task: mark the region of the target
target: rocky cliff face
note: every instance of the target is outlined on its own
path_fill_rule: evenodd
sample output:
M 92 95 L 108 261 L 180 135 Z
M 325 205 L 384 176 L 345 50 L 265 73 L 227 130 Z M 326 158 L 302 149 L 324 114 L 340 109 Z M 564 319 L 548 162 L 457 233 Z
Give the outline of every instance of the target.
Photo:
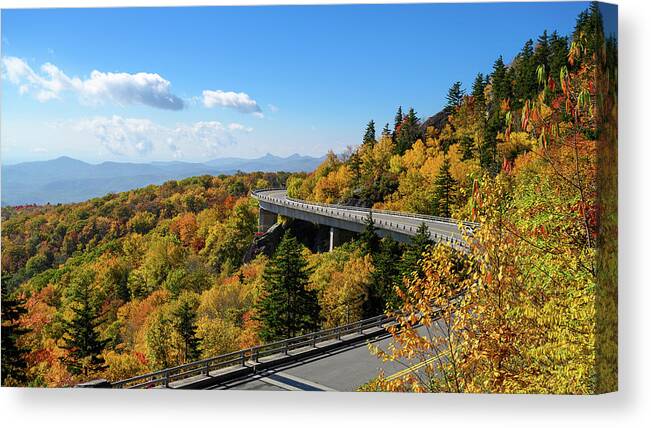
M 423 133 L 425 133 L 428 127 L 432 127 L 438 132 L 440 132 L 447 122 L 447 119 L 449 115 L 445 110 L 443 110 L 428 118 L 422 123 L 421 128 Z
M 243 257 L 243 263 L 247 263 L 256 258 L 259 254 L 263 254 L 271 258 L 271 256 L 279 244 L 284 234 L 285 230 L 282 223 L 276 223 L 264 234 L 255 237 L 251 245 Z

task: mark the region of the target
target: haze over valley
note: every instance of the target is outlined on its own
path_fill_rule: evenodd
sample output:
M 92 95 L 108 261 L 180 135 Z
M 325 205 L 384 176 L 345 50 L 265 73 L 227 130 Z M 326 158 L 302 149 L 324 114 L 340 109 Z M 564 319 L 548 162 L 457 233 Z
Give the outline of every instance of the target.
M 313 157 L 296 154 L 286 157 L 281 157 L 268 154 L 262 157 L 251 159 L 232 157 L 215 159 L 200 163 L 176 161 L 143 163 L 127 162 L 103 162 L 99 164 L 92 164 L 65 156 L 50 160 L 19 163 L 2 167 L 2 205 L 52 204 L 78 202 L 110 193 L 119 192 L 154 184 L 160 184 L 169 180 L 176 180 L 194 176 L 205 175 L 233 174 L 239 171 L 244 172 L 260 171 L 264 172 L 279 171 L 294 172 L 314 170 L 325 157 Z

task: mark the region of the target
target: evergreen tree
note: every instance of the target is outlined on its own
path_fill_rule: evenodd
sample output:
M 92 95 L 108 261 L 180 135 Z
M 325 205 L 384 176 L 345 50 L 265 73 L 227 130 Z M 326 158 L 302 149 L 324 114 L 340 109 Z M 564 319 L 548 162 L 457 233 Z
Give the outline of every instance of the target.
M 470 160 L 474 158 L 474 143 L 473 138 L 468 136 L 464 136 L 461 140 L 460 145 L 462 152 L 462 161 Z
M 423 222 L 419 227 L 416 234 L 412 237 L 411 241 L 407 246 L 402 256 L 400 263 L 400 268 L 402 277 L 410 277 L 415 273 L 422 277 L 422 270 L 419 264 L 423 254 L 433 242 L 427 225 Z
M 363 304 L 363 310 L 366 318 L 377 315 L 385 312 L 389 308 L 393 309 L 397 307 L 398 303 L 397 295 L 394 288 L 401 283 L 400 258 L 401 260 L 402 250 L 400 244 L 389 237 L 385 237 L 379 243 L 379 250 L 372 254 L 372 259 L 374 268 L 367 301 Z
M 479 148 L 479 158 L 481 167 L 494 175 L 498 173 L 497 152 L 497 135 L 501 128 L 501 115 L 498 109 L 492 113 L 484 128 L 483 135 L 483 140 Z
M 502 56 L 500 56 L 495 62 L 491 76 L 492 88 L 492 105 L 493 109 L 499 108 L 500 101 L 511 97 L 511 85 L 508 76 L 507 69 L 503 61 Z
M 550 49 L 550 42 L 546 29 L 542 35 L 538 37 L 533 57 L 534 67 L 536 68 L 541 65 L 545 67 L 545 70 L 549 70 L 550 66 L 549 61 L 551 52 Z
M 295 336 L 299 334 L 315 330 L 319 325 L 319 308 L 316 291 L 307 289 L 310 272 L 306 260 L 302 254 L 302 248 L 296 239 L 286 232 L 272 259 L 268 263 L 263 274 L 264 282 L 262 296 L 256 306 L 258 312 L 257 319 L 262 323 L 260 337 L 267 342 Z
M 450 172 L 450 163 L 449 158 L 446 157 L 435 180 L 434 206 L 435 210 L 434 215 L 445 217 L 450 217 L 455 198 L 456 181 L 455 181 Z
M 550 37 L 550 48 L 549 67 L 548 71 L 550 74 L 556 85 L 556 91 L 560 91 L 560 71 L 562 67 L 568 65 L 568 57 L 569 51 L 567 38 L 559 36 L 555 30 Z
M 376 233 L 376 229 L 372 215 L 370 211 L 368 216 L 365 220 L 365 228 L 360 237 L 364 254 L 370 254 L 372 255 L 378 252 L 380 248 L 380 239 Z
M 602 16 L 598 2 L 593 1 L 587 10 L 581 13 L 577 19 L 572 39 L 582 44 L 586 50 L 585 58 L 591 58 L 594 52 L 601 48 L 601 44 L 604 40 L 603 23 Z M 575 61 L 573 68 L 576 69 L 580 66 L 580 61 Z
M 456 81 L 449 89 L 446 98 L 447 102 L 444 110 L 449 114 L 453 113 L 462 103 L 465 92 L 460 81 Z
M 199 354 L 198 349 L 199 341 L 196 335 L 196 311 L 198 304 L 198 299 L 191 293 L 186 292 L 180 295 L 171 313 L 173 327 L 181 338 L 184 346 L 183 353 L 184 361 L 190 361 L 197 358 Z
M 387 137 L 391 135 L 391 132 L 389 127 L 389 123 L 386 123 L 382 131 L 382 136 L 383 136 Z
M 533 47 L 533 42 L 530 38 L 525 44 L 514 62 L 513 72 L 515 77 L 514 94 L 514 103 L 513 107 L 517 109 L 523 104 L 525 100 L 533 98 L 537 92 L 537 78 L 536 73 L 537 67 L 535 63 Z
M 17 342 L 18 337 L 30 331 L 22 327 L 18 324 L 20 317 L 27 312 L 25 308 L 22 300 L 11 298 L 6 291 L 7 289 L 3 283 L 2 292 L 1 319 L 1 380 L 2 386 L 16 386 L 25 385 L 27 378 L 25 371 L 27 367 L 25 358 L 27 350 L 19 346 Z
M 412 108 L 411 107 L 401 126 L 396 139 L 396 152 L 401 155 L 413 145 L 418 139 L 422 137 L 420 126 L 420 122 Z
M 404 118 L 401 106 L 399 106 L 395 116 L 394 123 L 394 129 L 393 133 L 394 139 L 394 141 L 396 137 Z
M 363 139 L 363 144 L 367 144 L 374 145 L 376 141 L 375 124 L 373 120 L 371 120 L 367 125 L 367 126 Z
M 68 355 L 62 359 L 64 363 L 73 374 L 82 374 L 86 377 L 91 373 L 104 368 L 104 361 L 101 355 L 105 342 L 100 337 L 97 328 L 101 323 L 99 309 L 101 302 L 97 292 L 93 289 L 94 273 L 85 269 L 72 278 L 67 290 L 66 300 L 70 316 L 64 320 L 63 348 L 68 351 Z
M 485 96 L 484 92 L 486 84 L 482 73 L 478 73 L 473 83 L 472 90 L 472 94 L 474 102 L 475 112 L 483 115 L 486 107 L 485 102 L 486 104 Z

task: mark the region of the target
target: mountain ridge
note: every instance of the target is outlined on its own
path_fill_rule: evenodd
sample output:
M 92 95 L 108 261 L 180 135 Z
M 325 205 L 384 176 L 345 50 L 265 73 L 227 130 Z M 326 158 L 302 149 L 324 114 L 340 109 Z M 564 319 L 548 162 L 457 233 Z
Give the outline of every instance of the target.
M 202 162 L 168 161 L 156 161 L 144 163 L 107 161 L 95 164 L 64 156 L 42 161 L 32 161 L 2 166 L 1 206 L 17 205 L 79 202 L 109 193 L 125 191 L 144 186 L 201 175 L 233 174 L 237 172 L 269 172 L 282 171 L 289 172 L 312 171 L 321 163 L 325 156 L 319 157 L 304 156 L 296 153 L 286 157 L 282 157 L 268 153 L 258 158 L 217 158 Z

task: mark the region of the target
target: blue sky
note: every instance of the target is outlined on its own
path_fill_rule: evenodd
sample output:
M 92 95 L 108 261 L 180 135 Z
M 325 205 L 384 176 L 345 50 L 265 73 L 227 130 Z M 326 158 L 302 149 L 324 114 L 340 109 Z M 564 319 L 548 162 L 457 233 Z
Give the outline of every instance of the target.
M 67 155 L 91 162 L 173 160 L 200 161 L 227 156 L 256 157 L 266 153 L 320 155 L 330 149 L 341 153 L 347 146 L 359 144 L 367 122 L 374 118 L 378 131 L 393 118 L 397 106 L 413 107 L 422 119 L 440 111 L 449 85 L 458 79 L 468 88 L 477 72 L 488 73 L 499 54 L 509 61 L 529 38 L 535 39 L 544 29 L 570 34 L 579 12 L 588 6 L 585 2 L 564 3 L 502 3 L 468 4 L 157 8 L 2 10 L 2 160 L 5 164 Z

